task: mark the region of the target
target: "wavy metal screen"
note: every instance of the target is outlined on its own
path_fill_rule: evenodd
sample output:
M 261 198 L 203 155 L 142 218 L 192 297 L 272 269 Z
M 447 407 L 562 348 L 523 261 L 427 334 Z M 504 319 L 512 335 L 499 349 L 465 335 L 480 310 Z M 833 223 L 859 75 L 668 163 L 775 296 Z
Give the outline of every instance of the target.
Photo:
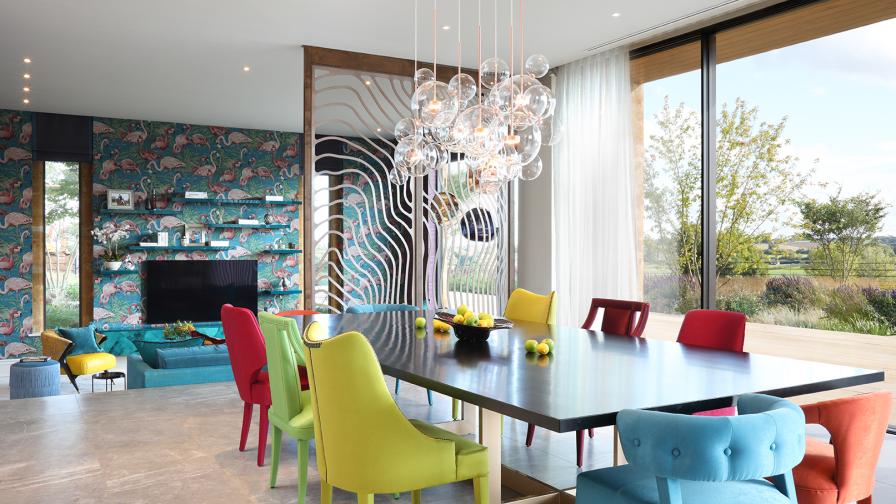
M 318 66 L 313 68 L 313 96 L 312 119 L 313 134 L 312 225 L 314 296 L 315 309 L 324 312 L 343 312 L 350 305 L 382 303 L 425 304 L 431 307 L 454 306 L 465 303 L 480 311 L 501 312 L 507 295 L 507 191 L 491 196 L 478 196 L 463 161 L 454 161 L 448 170 L 398 186 L 389 182 L 389 174 L 393 169 L 391 157 L 395 143 L 392 132 L 395 122 L 410 114 L 409 102 L 414 86 L 410 77 L 368 73 Z

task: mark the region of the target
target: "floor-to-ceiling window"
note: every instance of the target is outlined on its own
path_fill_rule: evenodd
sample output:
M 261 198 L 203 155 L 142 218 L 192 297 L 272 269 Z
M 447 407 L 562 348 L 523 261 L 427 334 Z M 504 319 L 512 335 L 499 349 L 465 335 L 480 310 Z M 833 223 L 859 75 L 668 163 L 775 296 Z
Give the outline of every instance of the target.
M 642 229 L 642 263 L 644 296 L 654 311 L 662 313 L 681 313 L 700 307 L 702 277 L 701 228 L 702 177 L 701 160 L 701 143 L 700 43 L 692 43 L 658 53 L 633 63 L 632 74 L 635 85 L 633 106 L 644 126 L 638 129 L 639 141 L 638 167 L 641 173 L 643 202 L 639 209 L 639 222 Z
M 636 144 L 639 153 L 644 298 L 651 303 L 652 323 L 660 337 L 674 337 L 681 313 L 696 306 L 744 312 L 754 324 L 748 329 L 747 350 L 886 370 L 886 382 L 865 388 L 896 390 L 893 370 L 896 359 L 896 199 L 890 189 L 896 185 L 896 139 L 891 119 L 896 111 L 896 3 L 870 0 L 787 1 L 749 15 L 633 51 L 632 72 Z M 714 261 L 699 261 L 700 253 Z M 890 420 L 896 424 L 896 408 Z
M 79 164 L 71 162 L 45 162 L 44 167 L 44 193 L 45 253 L 44 257 L 45 271 L 44 283 L 45 289 L 45 327 L 76 327 L 80 325 L 79 300 L 80 295 L 79 278 L 80 265 L 79 260 Z
M 896 187 L 896 132 L 891 121 L 896 114 L 896 18 L 787 46 L 718 62 L 717 69 L 717 99 L 720 104 L 717 176 L 718 254 L 718 307 L 747 313 L 755 322 L 880 335 L 896 335 L 896 197 L 890 188 Z M 769 21 L 761 21 L 718 33 L 718 53 L 735 55 L 746 37 L 754 36 Z

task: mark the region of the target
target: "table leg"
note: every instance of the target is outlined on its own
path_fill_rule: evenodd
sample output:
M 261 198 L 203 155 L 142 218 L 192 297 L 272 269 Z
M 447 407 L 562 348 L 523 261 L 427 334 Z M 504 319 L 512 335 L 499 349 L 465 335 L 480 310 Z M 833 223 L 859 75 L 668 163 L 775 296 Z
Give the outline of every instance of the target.
M 479 442 L 488 448 L 489 486 L 489 502 L 493 504 L 497 504 L 501 502 L 501 475 L 502 471 L 501 458 L 502 439 L 501 432 L 501 423 L 502 415 L 483 408 L 479 408 Z
M 621 443 L 619 435 L 618 427 L 614 425 L 613 432 L 613 466 L 623 465 L 627 463 L 624 453 L 622 449 Z

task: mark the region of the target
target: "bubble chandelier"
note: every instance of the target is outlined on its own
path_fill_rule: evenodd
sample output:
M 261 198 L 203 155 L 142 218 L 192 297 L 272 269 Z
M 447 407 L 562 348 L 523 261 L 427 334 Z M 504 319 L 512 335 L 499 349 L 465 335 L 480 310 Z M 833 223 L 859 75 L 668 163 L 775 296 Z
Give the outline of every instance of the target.
M 477 38 L 478 80 L 463 72 L 461 66 L 460 1 L 458 7 L 457 72 L 447 84 L 437 79 L 436 46 L 437 0 L 433 0 L 433 68 L 418 68 L 414 75 L 414 92 L 411 99 L 411 116 L 398 121 L 394 130 L 396 144 L 393 159 L 395 169 L 388 175 L 391 182 L 402 185 L 412 177 L 421 177 L 446 169 L 453 158 L 466 163 L 471 186 L 481 193 L 494 194 L 512 180 L 534 180 L 542 172 L 542 162 L 538 155 L 543 145 L 556 145 L 562 137 L 563 126 L 554 116 L 556 100 L 551 90 L 538 80 L 546 75 L 550 68 L 547 58 L 540 54 L 532 54 L 526 59 L 524 49 L 524 0 L 519 0 L 519 73 L 514 75 L 514 0 L 509 0 L 510 64 L 497 56 L 497 0 L 494 0 L 494 55 L 483 61 L 481 46 L 481 0 L 478 4 Z M 417 60 L 417 0 L 414 10 L 415 68 Z

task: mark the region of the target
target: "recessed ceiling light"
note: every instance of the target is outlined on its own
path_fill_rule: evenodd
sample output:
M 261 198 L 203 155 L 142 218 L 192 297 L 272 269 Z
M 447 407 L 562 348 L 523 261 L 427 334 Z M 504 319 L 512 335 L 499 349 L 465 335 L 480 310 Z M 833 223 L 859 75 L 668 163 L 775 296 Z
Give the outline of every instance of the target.
M 248 66 L 244 66 L 243 69 L 244 72 L 248 72 L 252 69 Z
M 381 132 L 382 130 L 383 129 L 378 127 L 376 130 L 377 132 Z
M 621 13 L 617 12 L 611 14 L 612 17 L 617 18 L 621 16 Z
M 27 98 L 24 98 L 23 101 L 24 104 L 29 104 L 30 102 L 31 101 Z
M 31 63 L 32 61 L 31 59 L 26 57 L 26 58 L 23 59 L 23 62 L 27 64 Z
M 26 87 L 28 86 L 24 87 L 23 86 L 23 91 L 27 93 L 28 92 L 30 92 L 30 87 Z
M 364 81 L 365 85 L 369 86 L 373 83 L 369 80 L 366 80 Z
M 24 73 L 26 74 L 23 74 L 23 78 L 26 79 L 30 79 L 31 77 L 32 76 L 28 73 Z
M 443 25 L 442 28 L 444 30 L 450 30 L 451 28 L 451 26 L 449 25 Z

